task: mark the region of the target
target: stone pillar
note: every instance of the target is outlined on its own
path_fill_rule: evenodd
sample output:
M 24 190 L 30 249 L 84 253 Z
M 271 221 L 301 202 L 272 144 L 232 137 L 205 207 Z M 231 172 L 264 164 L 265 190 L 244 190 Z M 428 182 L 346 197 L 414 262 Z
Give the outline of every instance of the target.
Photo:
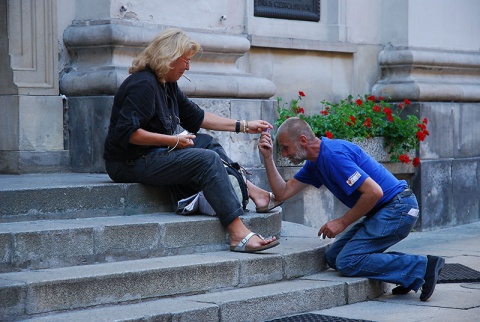
M 422 231 L 474 222 L 480 220 L 480 135 L 479 125 L 480 121 L 480 95 L 480 56 L 477 51 L 459 51 L 405 47 L 391 47 L 380 52 L 379 60 L 383 75 L 373 88 L 373 95 L 388 97 L 399 102 L 405 98 L 418 102 L 419 109 L 418 114 L 420 119 L 429 118 L 428 128 L 430 135 L 420 146 L 419 156 L 422 161 L 414 179 L 414 188 L 421 207 L 421 216 L 417 225 Z
M 0 81 L 2 85 L 0 92 L 0 173 L 17 173 L 59 171 L 68 168 L 68 152 L 64 148 L 64 136 L 63 105 L 58 86 L 58 53 L 56 19 L 56 0 L 9 0 L 0 2 Z

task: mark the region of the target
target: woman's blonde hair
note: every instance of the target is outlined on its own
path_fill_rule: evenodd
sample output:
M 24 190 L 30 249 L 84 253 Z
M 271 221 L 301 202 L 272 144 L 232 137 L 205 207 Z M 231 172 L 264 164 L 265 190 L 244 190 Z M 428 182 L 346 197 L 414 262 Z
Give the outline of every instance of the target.
M 145 70 L 148 67 L 153 70 L 156 75 L 159 82 L 164 81 L 164 78 L 171 68 L 170 64 L 176 60 L 188 51 L 192 51 L 192 56 L 202 49 L 201 48 L 200 44 L 189 37 L 181 29 L 175 28 L 170 28 L 158 34 L 153 40 L 134 60 L 131 67 L 129 69 L 129 73 L 132 74 L 136 72 Z

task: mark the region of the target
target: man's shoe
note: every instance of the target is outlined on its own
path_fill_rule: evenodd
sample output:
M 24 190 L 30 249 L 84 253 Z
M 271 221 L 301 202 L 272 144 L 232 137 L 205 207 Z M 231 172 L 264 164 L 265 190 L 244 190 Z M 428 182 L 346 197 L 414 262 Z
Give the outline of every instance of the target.
M 438 277 L 441 271 L 444 266 L 445 262 L 444 258 L 435 256 L 427 255 L 427 266 L 425 276 L 424 278 L 425 282 L 422 287 L 420 298 L 421 301 L 425 301 L 429 299 L 433 293 L 437 283 Z
M 410 292 L 413 289 L 410 287 L 404 287 L 400 285 L 392 289 L 392 294 L 395 295 L 404 295 Z

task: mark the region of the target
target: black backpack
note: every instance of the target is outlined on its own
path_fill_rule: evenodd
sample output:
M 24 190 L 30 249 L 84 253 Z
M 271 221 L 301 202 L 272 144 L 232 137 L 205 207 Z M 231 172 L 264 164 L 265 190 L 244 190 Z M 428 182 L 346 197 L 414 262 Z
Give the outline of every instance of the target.
M 222 159 L 226 170 L 228 174 L 232 185 L 239 200 L 243 207 L 244 211 L 248 211 L 246 207 L 249 201 L 248 188 L 246 182 L 246 177 L 247 171 L 241 166 L 236 162 L 230 163 Z

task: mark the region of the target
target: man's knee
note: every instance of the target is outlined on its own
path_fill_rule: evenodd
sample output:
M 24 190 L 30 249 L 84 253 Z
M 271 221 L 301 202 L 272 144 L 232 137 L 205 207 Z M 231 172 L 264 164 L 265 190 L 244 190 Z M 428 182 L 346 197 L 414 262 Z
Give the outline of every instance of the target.
M 337 254 L 332 252 L 331 249 L 326 252 L 326 261 L 327 263 L 330 268 L 336 269 L 336 262 Z
M 359 259 L 354 256 L 341 256 L 341 255 L 336 258 L 335 265 L 336 265 L 336 269 L 341 275 L 349 277 L 356 276 L 357 276 L 358 272 L 357 266 L 359 265 Z

